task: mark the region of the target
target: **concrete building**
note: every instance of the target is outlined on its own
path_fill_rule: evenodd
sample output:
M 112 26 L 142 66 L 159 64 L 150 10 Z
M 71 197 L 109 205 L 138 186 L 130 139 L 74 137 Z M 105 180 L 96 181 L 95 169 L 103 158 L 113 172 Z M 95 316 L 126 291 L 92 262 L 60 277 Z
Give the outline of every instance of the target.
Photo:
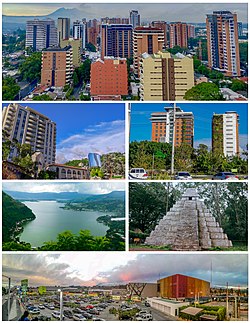
M 3 108 L 2 119 L 2 128 L 6 133 L 10 141 L 17 140 L 21 144 L 28 144 L 31 146 L 32 152 L 40 152 L 43 154 L 44 160 L 45 165 L 55 162 L 56 150 L 56 124 L 47 117 L 39 112 L 34 110 L 27 106 L 23 106 L 17 103 L 13 103 L 8 105 Z M 12 149 L 8 158 L 9 162 L 10 161 L 17 156 L 17 149 Z
M 122 58 L 116 59 L 112 57 L 105 57 L 104 60 L 99 59 L 91 64 L 91 96 L 116 95 L 127 95 L 128 93 L 127 68 L 126 59 Z
M 239 116 L 235 111 L 230 111 L 223 114 L 214 114 L 212 121 L 212 151 L 215 153 L 220 153 L 226 156 L 230 156 L 239 155 L 240 151 L 239 150 Z
M 138 11 L 136 10 L 131 10 L 129 14 L 129 21 L 131 25 L 132 23 L 133 29 L 139 26 L 140 26 L 140 15 Z
M 165 107 L 166 112 L 156 112 L 152 113 L 150 118 L 152 125 L 152 142 L 166 142 L 172 144 L 173 142 L 173 129 L 175 124 L 174 139 L 174 146 L 180 146 L 183 142 L 193 147 L 194 129 L 194 117 L 192 112 L 185 112 L 178 107 L 176 107 L 175 116 L 175 123 L 174 120 L 174 107 Z
M 129 58 L 133 56 L 133 42 L 132 38 L 133 34 L 133 30 L 132 25 L 118 24 L 103 24 L 101 27 L 101 57 L 103 60 L 105 56 L 110 56 L 124 58 Z
M 133 62 L 135 74 L 140 75 L 139 64 L 140 58 L 143 53 L 154 54 L 163 49 L 164 39 L 164 34 L 163 30 L 159 28 L 149 27 L 137 27 L 134 29 L 133 38 L 133 48 L 134 62 Z
M 41 81 L 41 85 L 48 87 L 54 86 L 55 87 L 63 87 L 67 84 L 70 84 L 72 78 L 73 70 L 73 51 L 71 46 L 67 46 L 64 48 L 48 48 L 42 52 L 42 58 Z
M 156 297 L 157 295 L 157 284 L 155 283 L 142 283 L 136 282 L 138 283 L 129 283 L 127 286 L 128 293 L 131 300 L 133 297 L 137 297 L 139 299 L 144 299 L 148 297 Z
M 97 42 L 100 32 L 100 22 L 95 19 L 91 20 L 90 19 L 87 23 L 87 43 L 90 43 L 94 45 L 95 46 L 97 46 Z
M 113 18 L 106 17 L 105 18 L 101 18 L 101 24 L 129 24 L 129 18 L 111 17 Z
M 241 75 L 240 70 L 239 44 L 238 41 L 238 33 L 237 14 L 229 11 L 214 11 L 213 14 L 208 14 L 206 19 L 207 37 L 208 61 L 208 65 L 210 68 L 219 70 L 227 76 L 231 76 L 233 77 Z
M 154 297 L 152 298 L 148 298 L 147 300 L 151 307 L 167 315 L 170 315 L 174 317 L 179 315 L 179 309 L 184 306 L 188 306 L 189 304 L 189 302 L 176 301 L 172 300 Z
M 33 51 L 40 51 L 46 48 L 59 45 L 58 44 L 57 35 L 57 29 L 55 25 L 55 21 L 51 19 L 43 20 L 36 19 L 32 20 L 28 20 L 26 23 L 26 42 L 25 46 L 29 48 L 30 47 L 32 47 Z
M 194 298 L 205 297 L 210 295 L 210 283 L 207 281 L 192 277 L 179 274 L 174 274 L 176 275 L 169 276 L 161 279 L 157 281 L 158 287 L 158 292 L 160 297 L 165 298 L 174 298 L 178 299 L 185 298 Z
M 52 171 L 56 173 L 56 179 L 71 179 L 76 180 L 89 179 L 90 177 L 88 167 L 78 167 L 70 166 L 62 164 L 58 164 L 52 163 L 54 164 L 50 164 L 47 166 L 47 170 Z
M 59 44 L 61 40 L 69 39 L 70 37 L 70 18 L 60 18 L 62 17 L 58 18 L 57 31 L 58 29 L 58 42 Z
M 152 24 L 153 27 L 158 28 L 162 30 L 163 30 L 164 36 L 164 46 L 167 46 L 167 25 L 166 21 L 153 21 Z
M 72 52 L 73 66 L 75 67 L 79 67 L 81 63 L 81 55 L 82 41 L 81 37 L 80 39 L 76 39 L 70 38 L 69 39 L 61 40 L 60 43 L 60 47 L 63 48 L 68 47 L 66 46 L 71 46 L 72 48 Z
M 86 29 L 86 24 L 85 20 L 80 21 L 78 20 L 77 20 L 73 22 L 73 38 L 74 40 L 78 40 L 81 39 L 82 49 L 85 49 L 86 45 L 86 33 L 87 27 Z
M 142 54 L 140 61 L 140 81 L 141 85 L 140 90 L 140 100 L 145 101 L 158 101 L 177 100 L 182 101 L 186 92 L 194 86 L 194 78 L 193 59 L 178 53 L 173 56 L 168 52 L 159 52 L 156 54 L 150 55 L 147 53 Z
M 175 46 L 179 46 L 183 48 L 187 48 L 188 46 L 188 35 L 187 24 L 185 23 L 179 22 L 169 23 L 169 30 L 170 44 L 170 48 L 172 48 Z

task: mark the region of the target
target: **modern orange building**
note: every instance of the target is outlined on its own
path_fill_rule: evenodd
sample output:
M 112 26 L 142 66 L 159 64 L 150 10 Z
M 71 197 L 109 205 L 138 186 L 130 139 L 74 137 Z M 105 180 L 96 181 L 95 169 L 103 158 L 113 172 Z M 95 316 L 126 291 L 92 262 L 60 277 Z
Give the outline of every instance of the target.
M 99 59 L 95 62 L 91 64 L 91 96 L 106 95 L 128 95 L 128 80 L 126 59 L 122 58 L 105 57 L 104 60 Z
M 140 74 L 139 67 L 139 62 L 141 54 L 145 53 L 152 54 L 157 53 L 157 52 L 162 50 L 163 49 L 164 39 L 164 32 L 163 30 L 159 28 L 149 27 L 137 27 L 134 29 L 133 38 L 133 43 L 134 65 L 134 72 L 138 75 Z
M 63 87 L 71 82 L 73 71 L 73 52 L 71 46 L 67 46 L 63 48 L 48 48 L 42 52 L 42 57 L 41 80 L 41 86 L 51 87 L 52 86 L 59 87 Z
M 176 22 L 174 23 L 170 23 L 169 26 L 170 48 L 172 48 L 175 46 L 179 46 L 183 48 L 187 48 L 188 46 L 188 33 L 187 24 L 185 23 L 180 22 Z
M 153 21 L 152 24 L 153 27 L 158 28 L 162 30 L 163 30 L 164 34 L 164 46 L 167 46 L 167 25 L 166 21 Z
M 174 274 L 176 275 L 169 276 L 161 279 L 157 281 L 158 287 L 158 295 L 163 298 L 193 298 L 206 297 L 210 295 L 210 283 L 207 281 L 192 277 L 179 274 Z
M 240 68 L 239 46 L 238 37 L 238 31 L 237 14 L 229 11 L 214 11 L 213 14 L 208 14 L 206 19 L 207 37 L 208 61 L 208 65 L 210 68 L 217 69 L 224 73 L 227 76 L 231 76 L 233 77 L 241 75 Z
M 152 142 L 166 142 L 172 144 L 173 140 L 173 129 L 175 126 L 174 133 L 174 145 L 179 146 L 183 143 L 193 147 L 194 129 L 194 117 L 192 112 L 185 112 L 178 107 L 176 107 L 175 116 L 175 121 L 174 123 L 173 107 L 165 107 L 166 112 L 153 112 L 150 119 L 152 124 Z

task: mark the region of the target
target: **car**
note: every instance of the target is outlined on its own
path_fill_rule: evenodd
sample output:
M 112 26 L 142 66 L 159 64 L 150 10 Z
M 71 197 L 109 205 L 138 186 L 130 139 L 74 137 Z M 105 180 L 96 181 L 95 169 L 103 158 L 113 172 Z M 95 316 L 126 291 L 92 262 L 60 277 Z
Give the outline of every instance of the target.
M 41 309 L 45 309 L 45 306 L 43 304 L 39 304 L 38 308 Z
M 129 179 L 137 179 L 146 180 L 148 177 L 148 175 L 145 169 L 143 168 L 132 168 L 129 173 Z
M 29 309 L 29 313 L 32 314 L 40 314 L 40 310 L 38 308 L 34 307 L 31 309 Z
M 73 318 L 73 315 L 71 311 L 69 310 L 64 310 L 63 313 L 65 317 L 69 318 Z
M 146 301 L 145 301 L 144 305 L 147 307 L 150 307 L 150 303 Z
M 79 314 L 74 314 L 73 316 L 73 320 L 76 321 L 85 321 L 86 319 L 83 315 Z
M 238 176 L 237 176 L 231 172 L 220 172 L 216 174 L 212 177 L 212 180 L 239 180 Z
M 142 316 L 137 316 L 135 320 L 138 321 L 152 321 L 153 319 L 152 315 L 148 313 L 149 314 L 140 315 Z
M 51 310 L 54 310 L 56 308 L 52 305 L 48 305 L 47 308 Z
M 53 311 L 52 314 L 53 317 L 57 319 L 60 319 L 60 312 L 58 311 Z
M 106 320 L 98 317 L 94 317 L 90 320 L 95 321 L 104 321 Z
M 175 180 L 191 180 L 192 178 L 192 176 L 187 172 L 178 172 L 175 176 Z

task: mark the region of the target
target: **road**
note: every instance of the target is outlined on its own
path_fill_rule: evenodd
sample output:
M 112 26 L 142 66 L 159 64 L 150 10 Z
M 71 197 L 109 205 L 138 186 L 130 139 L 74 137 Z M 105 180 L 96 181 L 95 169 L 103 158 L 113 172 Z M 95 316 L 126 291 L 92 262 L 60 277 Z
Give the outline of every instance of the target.
M 153 321 L 175 321 L 176 319 L 176 318 L 169 315 L 163 313 L 151 307 L 147 307 L 142 304 L 139 304 L 139 308 L 140 306 L 141 310 L 145 310 L 151 313 L 153 317 Z
M 79 101 L 80 93 L 80 92 L 82 88 L 82 82 L 81 84 L 74 88 L 73 95 L 77 101 L 78 99 Z

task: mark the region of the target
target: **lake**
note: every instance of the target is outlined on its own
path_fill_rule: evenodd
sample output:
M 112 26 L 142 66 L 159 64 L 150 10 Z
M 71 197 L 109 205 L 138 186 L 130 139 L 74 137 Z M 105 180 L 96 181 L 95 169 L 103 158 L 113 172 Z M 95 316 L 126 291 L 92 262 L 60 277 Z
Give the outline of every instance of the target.
M 22 201 L 22 203 L 32 210 L 32 212 L 36 215 L 36 219 L 23 225 L 24 229 L 20 236 L 20 241 L 28 242 L 34 247 L 41 246 L 45 241 L 56 240 L 57 235 L 63 231 L 69 230 L 76 234 L 79 233 L 80 229 L 89 230 L 93 236 L 105 236 L 106 232 L 110 227 L 96 221 L 96 219 L 100 216 L 106 215 L 106 213 L 95 211 L 80 211 L 66 210 L 61 208 L 66 204 L 55 201 Z

